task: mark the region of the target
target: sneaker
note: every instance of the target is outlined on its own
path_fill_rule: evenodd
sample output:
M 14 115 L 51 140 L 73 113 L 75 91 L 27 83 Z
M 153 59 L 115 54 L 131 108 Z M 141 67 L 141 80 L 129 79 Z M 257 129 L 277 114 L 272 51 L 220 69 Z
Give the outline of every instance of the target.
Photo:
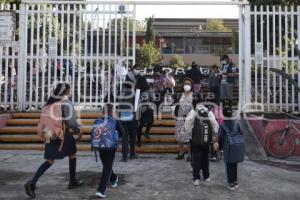
M 72 189 L 77 188 L 82 186 L 84 182 L 82 181 L 84 180 L 78 180 L 80 179 L 74 181 L 70 182 L 69 181 L 68 189 Z
M 201 180 L 197 179 L 193 181 L 193 183 L 195 186 L 199 186 L 200 185 L 200 181 Z
M 208 178 L 204 180 L 204 182 L 209 183 L 211 181 L 210 178 Z
M 187 158 L 187 162 L 191 162 L 191 157 L 189 155 Z
M 185 159 L 184 158 L 184 154 L 178 154 L 176 158 L 174 159 L 179 160 Z
M 229 184 L 227 187 L 229 190 L 234 191 L 236 189 L 234 184 Z
M 106 194 L 100 192 L 96 192 L 95 196 L 96 195 L 98 197 L 102 198 L 106 198 Z
M 118 180 L 119 182 L 118 178 L 118 176 L 115 181 L 111 182 L 111 186 L 112 188 L 116 188 L 118 185 Z
M 25 188 L 26 194 L 33 199 L 34 198 L 36 197 L 34 190 L 36 189 L 35 186 L 34 186 L 32 181 L 28 181 L 24 186 Z
M 119 161 L 122 162 L 127 162 L 129 160 L 127 158 L 123 158 Z
M 239 187 L 237 182 L 234 183 L 235 189 L 236 189 L 240 188 Z
M 217 161 L 217 158 L 216 157 L 212 157 L 211 156 L 210 161 L 215 162 Z

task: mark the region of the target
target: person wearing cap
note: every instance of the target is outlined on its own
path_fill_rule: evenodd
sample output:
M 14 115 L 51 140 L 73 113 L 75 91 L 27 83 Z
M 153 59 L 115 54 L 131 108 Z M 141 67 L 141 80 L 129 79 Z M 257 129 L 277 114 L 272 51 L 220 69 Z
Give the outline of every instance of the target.
M 228 106 L 232 107 L 233 86 L 237 77 L 238 77 L 238 69 L 229 57 L 228 55 L 224 55 L 222 58 L 222 64 L 223 64 L 221 72 L 222 74 L 222 79 L 220 87 L 220 97 L 224 107 L 225 105 L 226 107 L 226 101 L 228 102 Z
M 191 69 L 187 71 L 186 77 L 187 77 L 193 80 L 194 84 L 193 82 L 193 92 L 197 93 L 198 94 L 200 93 L 201 85 L 201 81 L 202 75 L 200 70 L 197 66 L 197 64 L 193 60 L 191 67 L 192 67 Z

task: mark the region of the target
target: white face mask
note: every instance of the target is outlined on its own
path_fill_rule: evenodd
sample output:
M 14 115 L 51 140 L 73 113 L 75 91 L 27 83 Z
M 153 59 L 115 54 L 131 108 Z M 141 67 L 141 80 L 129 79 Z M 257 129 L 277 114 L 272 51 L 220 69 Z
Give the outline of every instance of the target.
M 135 75 L 139 75 L 140 74 L 140 70 L 138 70 L 134 69 L 133 72 Z
M 226 65 L 228 63 L 224 60 L 222 60 L 221 63 L 221 65 Z
M 184 91 L 188 92 L 191 91 L 191 85 L 184 85 Z

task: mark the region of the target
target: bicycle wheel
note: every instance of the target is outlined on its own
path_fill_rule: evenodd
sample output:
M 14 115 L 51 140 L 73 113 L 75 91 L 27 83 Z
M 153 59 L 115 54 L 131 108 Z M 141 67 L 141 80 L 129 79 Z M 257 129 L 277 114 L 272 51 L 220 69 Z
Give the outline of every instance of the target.
M 293 134 L 289 131 L 284 138 L 280 141 L 281 139 L 281 135 L 284 133 L 281 131 L 277 131 L 272 133 L 267 137 L 266 142 L 266 147 L 267 153 L 271 156 L 275 158 L 282 159 L 287 158 L 292 155 L 295 149 L 295 140 Z

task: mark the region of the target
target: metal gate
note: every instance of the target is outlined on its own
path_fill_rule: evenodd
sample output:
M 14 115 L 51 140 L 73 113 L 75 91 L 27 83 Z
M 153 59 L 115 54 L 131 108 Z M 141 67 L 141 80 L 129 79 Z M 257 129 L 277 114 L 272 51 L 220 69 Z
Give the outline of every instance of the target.
M 19 7 L 1 5 L 1 11 L 6 10 L 15 11 L 18 29 L 13 36 L 13 43 L 0 44 L 0 87 L 1 91 L 0 104 L 5 110 L 37 110 L 41 108 L 50 94 L 55 84 L 64 81 L 70 83 L 73 91 L 72 100 L 77 107 L 90 110 L 102 105 L 105 101 L 115 102 L 118 81 L 122 79 L 123 71 L 135 62 L 135 17 L 136 5 L 236 5 L 240 7 L 239 28 L 239 67 L 240 71 L 239 82 L 239 93 L 240 109 L 247 111 L 261 107 L 265 112 L 300 111 L 300 96 L 294 86 L 281 76 L 272 72 L 272 68 L 283 70 L 300 84 L 300 66 L 299 55 L 300 43 L 298 39 L 300 35 L 300 7 L 251 7 L 247 5 L 247 1 L 233 1 L 229 2 L 219 1 L 110 1 L 45 1 L 23 0 Z
M 19 47 L 5 46 L 0 48 L 0 58 L 6 57 L 5 62 L 0 64 L 0 71 L 5 66 L 5 80 L 1 90 L 1 97 L 0 102 L 3 102 L 4 109 L 11 110 L 17 106 L 19 110 L 39 110 L 51 94 L 54 86 L 60 82 L 69 82 L 73 91 L 72 101 L 78 108 L 88 110 L 99 107 L 105 102 L 115 102 L 118 81 L 122 80 L 123 72 L 135 62 L 135 5 L 129 4 L 121 4 L 99 3 L 91 1 L 60 2 L 54 1 L 29 1 L 22 1 L 18 10 L 8 5 L 3 6 L 1 10 L 16 10 L 19 32 L 16 34 L 19 40 L 15 43 Z M 11 66 L 18 71 L 17 88 L 12 86 L 12 81 L 5 81 L 11 79 L 8 68 Z
M 250 19 L 251 23 L 248 27 L 250 28 L 246 34 L 248 39 L 247 43 L 245 47 L 247 52 L 246 58 L 249 68 L 248 77 L 251 81 L 251 102 L 252 108 L 262 108 L 262 111 L 269 112 L 296 111 L 300 111 L 300 96 L 295 86 L 281 75 L 273 72 L 272 68 L 278 69 L 286 74 L 296 81 L 300 86 L 300 64 L 299 60 L 300 40 L 300 6 L 283 7 L 279 6 L 252 6 L 254 7 L 247 6 L 246 17 Z

